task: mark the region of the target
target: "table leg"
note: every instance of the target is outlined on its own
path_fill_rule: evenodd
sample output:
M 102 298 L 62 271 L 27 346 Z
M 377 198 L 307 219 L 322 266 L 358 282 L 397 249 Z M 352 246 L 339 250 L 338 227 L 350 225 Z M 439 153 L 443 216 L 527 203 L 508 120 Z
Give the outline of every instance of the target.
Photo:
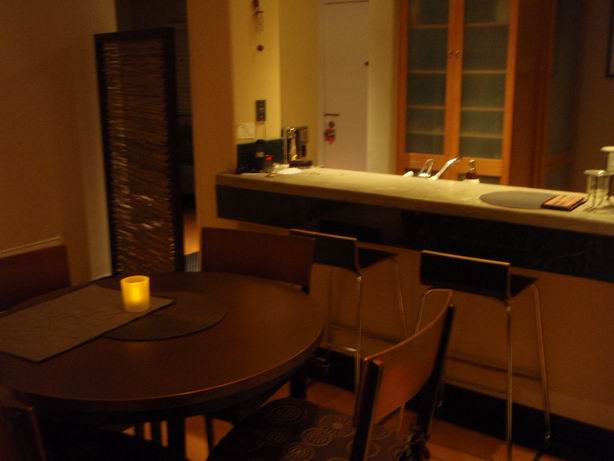
M 186 454 L 185 431 L 185 423 L 184 419 L 175 419 L 167 421 L 168 443 L 168 447 L 175 455 L 181 456 L 185 458 Z

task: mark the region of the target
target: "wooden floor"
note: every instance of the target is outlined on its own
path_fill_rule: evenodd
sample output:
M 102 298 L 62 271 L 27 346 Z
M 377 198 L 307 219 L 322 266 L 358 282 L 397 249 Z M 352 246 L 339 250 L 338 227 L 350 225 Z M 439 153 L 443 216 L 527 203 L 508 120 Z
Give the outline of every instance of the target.
M 461 428 L 435 419 L 432 430 L 431 438 L 428 444 L 432 461 L 476 461 L 489 460 L 502 461 L 506 460 L 506 444 L 500 440 Z M 350 392 L 325 383 L 315 382 L 309 386 L 309 396 L 310 400 L 348 414 L 353 413 L 354 394 Z M 193 417 L 187 421 L 187 442 L 188 458 L 193 461 L 204 461 L 208 454 L 208 450 L 204 435 L 205 431 L 202 417 Z M 532 461 L 537 453 L 526 448 L 515 446 L 513 452 L 513 461 Z M 217 441 L 231 428 L 229 424 L 219 421 L 214 421 Z M 399 423 L 396 417 L 385 423 L 394 428 Z M 289 394 L 286 389 L 282 389 L 275 397 L 283 397 Z M 543 461 L 559 460 L 547 455 L 539 459 Z M 411 421 L 412 415 L 408 414 L 404 419 L 406 425 Z

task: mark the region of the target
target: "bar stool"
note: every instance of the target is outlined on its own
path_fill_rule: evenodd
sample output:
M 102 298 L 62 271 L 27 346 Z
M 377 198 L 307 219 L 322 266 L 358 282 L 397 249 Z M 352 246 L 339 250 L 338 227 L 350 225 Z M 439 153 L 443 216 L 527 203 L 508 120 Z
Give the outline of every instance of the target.
M 543 398 L 545 433 L 544 439 L 547 445 L 550 443 L 551 435 L 550 408 L 544 348 L 540 294 L 536 283 L 537 279 L 510 273 L 510 264 L 507 262 L 488 260 L 424 250 L 421 255 L 420 278 L 422 284 L 431 286 L 422 296 L 418 313 L 416 328 L 418 330 L 422 320 L 425 296 L 435 290 L 449 289 L 495 299 L 506 309 L 507 367 L 489 367 L 507 372 L 506 395 L 506 429 L 507 457 L 511 460 L 512 440 L 512 386 L 513 368 L 512 364 L 511 307 L 509 302 L 526 289 L 531 289 L 533 293 L 540 367 L 539 376 L 528 375 L 524 376 L 541 381 Z M 456 359 L 480 366 L 484 365 L 464 358 Z M 454 360 L 453 356 L 447 358 Z
M 330 273 L 328 289 L 329 321 L 326 329 L 325 338 L 329 348 L 352 353 L 355 359 L 354 370 L 354 384 L 356 389 L 360 380 L 361 355 L 362 351 L 362 285 L 363 271 L 381 262 L 388 260 L 393 263 L 396 283 L 398 306 L 398 313 L 400 318 L 402 333 L 405 339 L 408 335 L 408 330 L 401 288 L 398 264 L 395 253 L 380 250 L 358 247 L 356 238 L 291 228 L 290 234 L 314 239 L 314 263 L 330 266 Z M 332 326 L 339 329 L 345 328 L 339 325 L 334 325 L 331 318 L 331 311 L 333 290 L 332 275 L 335 268 L 346 270 L 354 275 L 356 282 L 357 304 L 356 302 L 357 324 L 355 331 L 356 337 L 356 346 L 350 346 L 331 343 L 329 328 Z

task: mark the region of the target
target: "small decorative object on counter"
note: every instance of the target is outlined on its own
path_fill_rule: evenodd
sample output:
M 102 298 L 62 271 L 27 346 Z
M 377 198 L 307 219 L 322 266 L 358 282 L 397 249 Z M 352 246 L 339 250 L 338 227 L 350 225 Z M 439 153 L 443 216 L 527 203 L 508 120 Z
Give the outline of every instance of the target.
M 587 170 L 583 172 L 587 178 L 587 201 L 589 206 L 588 210 L 592 210 L 603 207 L 609 204 L 610 186 L 612 179 L 614 175 L 614 171 L 600 170 Z
M 263 167 L 264 172 L 271 174 L 273 172 L 274 168 L 274 164 L 272 155 L 268 154 L 266 154 L 264 160 L 264 169 Z
M 468 163 L 469 163 L 468 171 L 466 172 L 464 180 L 465 182 L 474 183 L 480 183 L 479 175 L 478 174 L 476 168 L 476 162 L 474 159 L 470 159 Z
M 600 149 L 606 156 L 605 166 L 605 170 L 610 172 L 614 172 L 614 146 L 604 146 Z M 610 187 L 609 196 L 611 197 L 614 193 L 613 189 L 614 187 L 614 181 L 610 181 Z
M 602 146 L 601 151 L 605 154 L 606 158 L 605 163 L 605 169 L 609 171 L 614 171 L 614 146 Z
M 264 170 L 265 164 L 265 159 L 264 142 L 261 138 L 255 142 L 255 150 L 252 167 L 252 171 L 259 172 Z

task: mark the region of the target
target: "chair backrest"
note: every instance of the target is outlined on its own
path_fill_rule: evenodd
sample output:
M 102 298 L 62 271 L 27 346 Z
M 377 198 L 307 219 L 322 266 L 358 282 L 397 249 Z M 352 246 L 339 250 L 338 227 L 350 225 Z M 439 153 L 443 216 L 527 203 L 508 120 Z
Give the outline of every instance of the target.
M 421 283 L 437 287 L 447 288 L 470 293 L 474 293 L 506 300 L 510 297 L 510 264 L 506 262 L 490 260 L 424 250 L 421 255 L 420 275 Z
M 35 414 L 32 408 L 20 402 L 5 398 L 0 398 L 0 458 L 4 461 L 45 461 L 47 460 L 39 428 Z
M 336 235 L 298 229 L 291 229 L 289 234 L 293 235 L 313 238 L 315 242 L 314 251 L 314 258 L 313 262 L 346 269 L 356 274 L 360 274 L 360 268 L 358 259 L 357 238 Z
M 452 324 L 454 309 L 449 303 L 449 297 L 442 309 L 432 321 L 414 335 L 387 349 L 363 359 L 362 374 L 359 390 L 356 401 L 354 415 L 356 430 L 350 461 L 363 460 L 367 449 L 372 424 L 398 409 L 419 394 L 418 411 L 418 423 L 424 435 L 428 435 L 436 404 L 438 385 L 441 379 L 446 350 Z
M 223 272 L 256 276 L 300 285 L 305 292 L 309 291 L 311 269 L 313 254 L 313 240 L 303 237 L 272 234 L 239 230 L 204 227 L 201 232 L 201 270 L 207 272 Z
M 33 297 L 62 288 L 68 287 L 70 283 L 68 263 L 65 245 L 59 245 L 6 257 L 0 259 L 0 311 Z

